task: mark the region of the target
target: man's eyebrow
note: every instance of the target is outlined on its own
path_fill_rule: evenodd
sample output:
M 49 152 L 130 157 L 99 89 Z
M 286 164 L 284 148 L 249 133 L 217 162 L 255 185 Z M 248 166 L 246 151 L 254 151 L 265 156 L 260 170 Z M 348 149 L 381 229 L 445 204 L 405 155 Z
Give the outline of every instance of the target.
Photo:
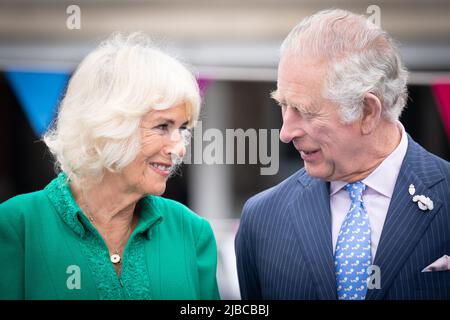
M 287 105 L 291 107 L 296 109 L 301 112 L 307 112 L 307 109 L 305 105 L 301 103 L 297 103 L 289 101 L 287 101 L 284 99 L 280 98 L 280 96 L 277 90 L 275 90 L 270 93 L 271 98 L 272 98 L 277 101 L 278 104 L 283 105 Z
M 280 101 L 280 97 L 278 92 L 279 91 L 275 90 L 271 92 L 270 95 L 271 98 L 279 102 Z
M 280 106 L 281 105 L 285 105 L 292 108 L 296 109 L 298 112 L 305 113 L 310 113 L 310 111 L 305 105 L 301 103 L 297 103 L 289 101 L 286 101 L 282 100 L 284 101 L 279 101 Z
M 300 111 L 305 111 L 306 109 L 305 105 L 300 103 L 290 103 L 289 105 L 294 108 Z

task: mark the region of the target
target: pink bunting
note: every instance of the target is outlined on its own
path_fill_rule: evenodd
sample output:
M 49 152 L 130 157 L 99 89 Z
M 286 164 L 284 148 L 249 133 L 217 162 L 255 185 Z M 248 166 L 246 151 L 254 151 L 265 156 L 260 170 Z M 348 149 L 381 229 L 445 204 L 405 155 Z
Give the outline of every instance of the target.
M 450 141 L 450 78 L 441 78 L 439 79 L 435 79 L 432 83 L 432 90 L 434 94 L 438 107 L 444 126 L 447 136 L 449 143 Z
M 209 86 L 212 81 L 213 80 L 205 77 L 200 77 L 196 79 L 198 80 L 197 81 L 199 86 L 200 92 L 200 94 L 202 98 L 203 99 L 208 86 Z

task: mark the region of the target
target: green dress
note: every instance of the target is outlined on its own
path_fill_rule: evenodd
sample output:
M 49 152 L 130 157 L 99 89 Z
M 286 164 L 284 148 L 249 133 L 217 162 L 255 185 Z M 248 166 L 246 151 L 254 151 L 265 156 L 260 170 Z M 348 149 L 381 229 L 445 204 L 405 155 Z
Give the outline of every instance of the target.
M 123 254 L 121 275 L 118 277 L 111 262 L 107 247 L 100 235 L 80 209 L 74 199 L 64 173 L 61 173 L 42 190 L 14 197 L 0 205 L 0 299 L 219 299 L 216 277 L 217 249 L 213 233 L 209 223 L 178 202 L 156 196 L 148 196 L 141 199 L 138 204 L 140 219 L 127 243 Z

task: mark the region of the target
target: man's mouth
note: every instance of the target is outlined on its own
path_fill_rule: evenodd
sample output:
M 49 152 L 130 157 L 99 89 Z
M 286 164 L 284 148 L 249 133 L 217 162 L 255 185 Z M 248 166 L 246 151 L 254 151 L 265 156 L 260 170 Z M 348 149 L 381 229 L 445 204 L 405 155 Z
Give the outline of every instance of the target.
M 308 151 L 304 150 L 300 150 L 300 152 L 305 154 L 307 155 L 312 154 L 319 151 L 320 150 L 312 150 Z
M 320 149 L 315 149 L 317 150 L 300 150 L 300 154 L 302 159 L 305 161 L 312 161 L 316 159 L 316 155 L 319 153 Z
M 303 145 L 302 147 L 299 142 L 300 141 L 298 141 L 294 139 L 293 144 L 294 146 L 301 155 L 307 155 L 305 156 L 311 155 L 320 151 L 320 148 L 315 149 L 312 147 L 306 147 Z

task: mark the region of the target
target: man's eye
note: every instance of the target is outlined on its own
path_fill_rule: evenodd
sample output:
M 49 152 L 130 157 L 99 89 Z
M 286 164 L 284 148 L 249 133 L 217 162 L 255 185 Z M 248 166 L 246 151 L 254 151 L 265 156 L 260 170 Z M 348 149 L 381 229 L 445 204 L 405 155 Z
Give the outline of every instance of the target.
M 315 114 L 313 112 L 307 111 L 303 108 L 296 106 L 293 107 L 294 112 L 295 112 L 301 116 L 301 117 L 305 119 L 310 120 L 315 117 Z
M 282 112 L 285 112 L 287 108 L 287 104 L 283 103 L 278 103 L 278 104 L 281 108 Z
M 314 114 L 310 112 L 304 112 L 303 114 L 302 112 L 302 117 L 304 117 L 306 119 L 310 120 L 314 118 L 315 114 Z
M 287 106 L 287 104 L 282 102 L 278 102 L 278 105 L 282 108 L 286 108 Z

